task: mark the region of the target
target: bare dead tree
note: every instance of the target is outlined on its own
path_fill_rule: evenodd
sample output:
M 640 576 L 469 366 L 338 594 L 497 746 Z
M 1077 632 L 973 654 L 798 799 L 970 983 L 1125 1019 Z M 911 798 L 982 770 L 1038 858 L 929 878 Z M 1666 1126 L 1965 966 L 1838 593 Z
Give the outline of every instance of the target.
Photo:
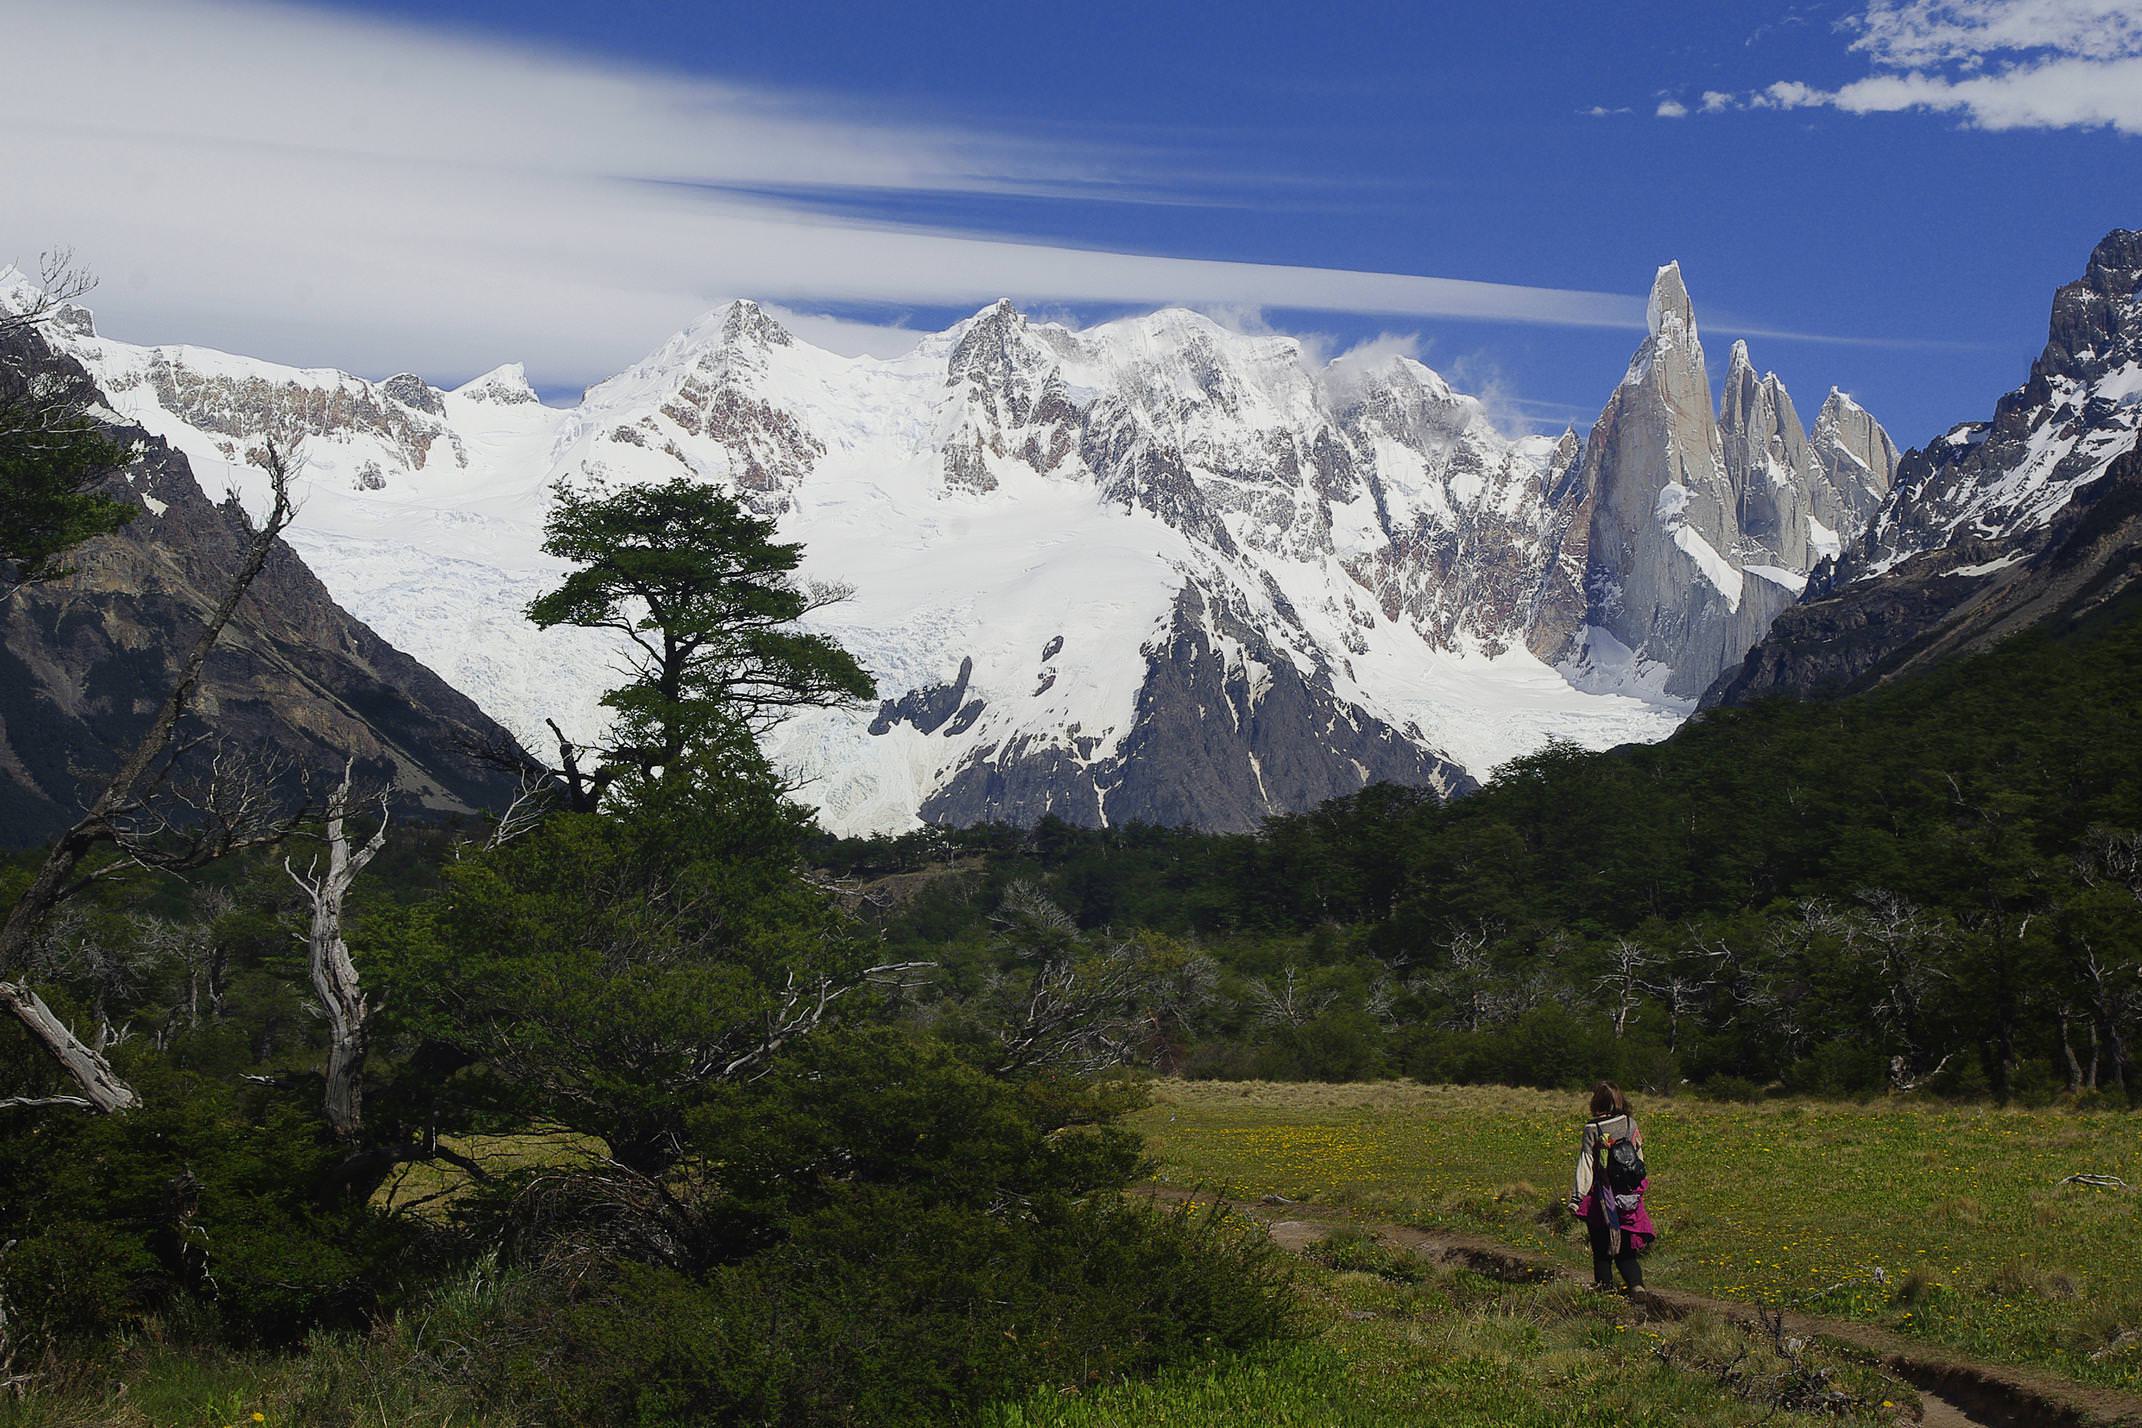
M 208 836 L 159 855 L 151 851 L 168 822 L 155 809 L 154 796 L 171 785 L 172 753 L 181 722 L 192 706 L 206 661 L 295 513 L 290 491 L 297 457 L 288 446 L 270 437 L 261 458 L 271 480 L 272 503 L 155 716 L 87 811 L 55 842 L 0 926 L 0 1006 L 16 1019 L 80 1094 L 59 1101 L 109 1113 L 138 1106 L 140 1096 L 118 1076 L 101 1052 L 82 1040 L 18 973 L 37 930 L 57 907 L 104 875 L 90 860 L 101 850 L 117 848 L 124 858 L 174 870 L 199 866 L 231 851 L 284 836 L 295 820 L 261 822 L 250 793 L 240 800 L 247 807 L 213 816 Z M 213 807 L 231 789 L 228 777 L 220 792 L 212 785 L 198 795 Z M 20 1098 L 0 1100 L 0 1107 L 26 1103 Z M 250 791 L 255 781 L 239 780 Z
M 1339 994 L 1333 989 L 1311 990 L 1295 965 L 1289 963 L 1277 979 L 1256 979 L 1249 984 L 1247 991 L 1255 1018 L 1261 1025 L 1297 1028 L 1321 1015 L 1335 1004 Z
M 848 974 L 823 973 L 802 978 L 790 971 L 780 996 L 766 1012 L 761 1027 L 708 1049 L 701 1058 L 698 1075 L 704 1079 L 751 1081 L 766 1075 L 779 1052 L 818 1029 L 840 1001 L 868 987 L 914 987 L 922 973 L 936 968 L 933 961 L 879 963 Z
M 1436 967 L 1407 981 L 1405 990 L 1418 999 L 1443 1003 L 1448 1009 L 1440 1022 L 1446 1029 L 1475 1031 L 1508 1023 L 1540 1000 L 1541 984 L 1537 976 L 1530 981 L 1513 977 L 1497 966 L 1490 950 L 1503 929 L 1493 924 L 1479 923 L 1469 927 L 1455 924 L 1441 946 Z
M 1150 1043 L 1156 1023 L 1151 1010 L 1162 999 L 1159 976 L 1136 942 L 1084 938 L 1071 917 L 1023 881 L 1008 888 L 997 915 L 1001 938 L 1027 970 L 995 978 L 988 994 L 998 1007 L 996 1074 L 1008 1076 L 1044 1068 L 1088 1073 L 1137 1060 Z
M 369 1040 L 368 1019 L 371 1009 L 343 934 L 343 908 L 350 886 L 384 846 L 389 823 L 389 790 L 378 794 L 378 824 L 363 845 L 353 847 L 346 825 L 353 810 L 354 759 L 347 761 L 340 784 L 328 805 L 326 823 L 328 862 L 323 872 L 315 859 L 301 875 L 286 857 L 284 870 L 311 901 L 312 915 L 307 939 L 310 980 L 329 1024 L 329 1041 L 322 1109 L 336 1136 L 348 1140 L 361 1128 L 363 1067 Z
M 2092 1052 L 2089 1084 L 2097 1086 L 2100 1052 L 2109 1059 L 2113 1084 L 2124 1091 L 2132 1061 L 2126 1028 L 2142 1010 L 2142 961 L 2131 947 L 2104 948 L 2093 941 L 2082 941 L 2072 960 L 2090 1021 Z M 2084 847 L 2075 860 L 2077 875 L 2087 888 L 2121 892 L 2142 907 L 2142 834 L 2129 830 L 2098 827 L 2091 829 Z M 2065 1010 L 2062 1025 L 2063 1045 L 2067 1039 Z M 2070 1049 L 2071 1068 L 2076 1059 Z
M 84 403 L 82 384 L 59 372 L 25 373 L 0 400 L 0 441 L 19 451 L 49 450 L 78 431 Z M 71 249 L 54 249 L 41 254 L 38 277 L 0 301 L 0 343 L 41 334 L 96 283 L 92 275 L 75 263 Z M 28 580 L 0 580 L 0 599 L 9 598 Z
M 1655 990 L 1644 974 L 1659 961 L 1647 945 L 1626 937 L 1617 939 L 1609 954 L 1609 970 L 1595 981 L 1594 988 L 1608 997 L 1609 1017 L 1616 1038 L 1622 1038 L 1634 1022 L 1643 998 Z
M 1371 985 L 1365 997 L 1364 1010 L 1387 1030 L 1396 1030 L 1398 1023 L 1397 1004 L 1403 989 L 1388 971 L 1379 975 Z
M 1867 889 L 1857 895 L 1858 906 L 1844 909 L 1818 899 L 1802 904 L 1802 923 L 1811 934 L 1834 938 L 1873 978 L 1877 995 L 1869 1010 L 1873 1021 L 1881 1027 L 1892 1045 L 1891 1082 L 1894 1091 L 1910 1091 L 1936 1074 L 1953 1057 L 1953 1051 L 1935 1059 L 1931 1046 L 1933 1001 L 1954 978 L 1946 966 L 1955 944 L 1954 926 L 1899 895 L 1884 889 Z
M 523 770 L 515 795 L 498 817 L 484 845 L 487 851 L 494 850 L 532 832 L 551 811 L 553 787 L 531 771 Z
M 0 305 L 0 338 L 43 327 L 63 307 L 76 301 L 95 287 L 95 278 L 76 262 L 72 248 L 48 249 L 39 256 L 39 275 L 33 285 L 21 290 L 13 301 Z
M 2109 1059 L 2114 1087 L 2125 1090 L 2131 1054 L 2122 1026 L 2142 1007 L 2142 967 L 2112 961 L 2093 946 L 2085 946 L 2076 960 L 2079 978 L 2090 1006 L 2092 1030 L 2092 1080 L 2095 1085 L 2099 1037 L 2103 1037 L 2104 1053 Z
M 1892 1090 L 1901 1093 L 1908 1093 L 1931 1081 L 1943 1071 L 1953 1058 L 1955 1053 L 1951 1052 L 1943 1054 L 1934 1065 L 1921 1072 L 1915 1072 L 1907 1058 L 1902 1055 L 1893 1056 L 1890 1061 L 1890 1076 Z

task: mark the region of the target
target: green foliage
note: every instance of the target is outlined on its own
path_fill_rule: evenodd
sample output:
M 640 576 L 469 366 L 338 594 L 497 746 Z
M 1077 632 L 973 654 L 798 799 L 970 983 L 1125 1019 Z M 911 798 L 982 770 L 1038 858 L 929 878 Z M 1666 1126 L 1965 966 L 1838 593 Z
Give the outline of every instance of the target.
M 97 485 L 128 456 L 84 415 L 70 410 L 48 411 L 36 395 L 0 393 L 0 594 L 19 586 L 70 574 L 64 563 L 66 553 L 87 539 L 116 531 L 132 517 L 135 507 L 97 492 Z
M 525 1358 L 498 1387 L 508 1402 L 548 1395 L 539 1417 L 556 1422 L 930 1423 L 1003 1395 L 1011 1385 L 1086 1382 L 1263 1341 L 1287 1328 L 1290 1297 L 1263 1236 L 1229 1229 L 1207 1216 L 1164 1215 L 1109 1199 L 1068 1203 L 1039 1213 L 991 1213 L 916 1205 L 896 1190 L 866 1194 L 800 1221 L 785 1246 L 696 1281 L 667 1270 L 631 1266 L 543 1308 L 563 1321 L 555 1333 L 502 1335 L 555 1345 L 562 1357 Z
M 702 481 L 680 478 L 665 484 L 586 490 L 558 485 L 546 527 L 545 551 L 578 565 L 560 586 L 530 603 L 528 617 L 541 628 L 564 624 L 617 631 L 634 645 L 632 678 L 602 700 L 617 716 L 596 778 L 606 781 L 627 772 L 649 779 L 673 770 L 694 753 L 702 766 L 718 755 L 748 765 L 756 758 L 753 736 L 793 710 L 868 696 L 875 684 L 835 640 L 797 628 L 797 620 L 842 592 L 804 587 L 793 578 L 802 547 L 774 539 L 774 522 L 750 514 L 731 496 Z
M 9 1332 L 16 1347 L 84 1346 L 155 1320 L 237 1343 L 288 1343 L 316 1324 L 350 1322 L 394 1285 L 396 1259 L 418 1231 L 319 1193 L 339 1154 L 319 1138 L 315 1118 L 286 1098 L 142 1061 L 133 1068 L 145 1107 L 123 1116 L 42 1115 L 14 1125 L 0 1157 L 0 1241 L 13 1244 L 0 1259 L 0 1295 L 10 1307 Z
M 621 1161 L 658 1174 L 679 1155 L 686 1119 L 728 1076 L 733 1061 L 762 1052 L 770 1017 L 777 1021 L 799 988 L 850 976 L 863 966 L 863 949 L 835 909 L 798 878 L 795 854 L 801 815 L 763 782 L 656 785 L 615 816 L 558 812 L 525 837 L 451 863 L 440 896 L 378 926 L 358 948 L 386 997 L 388 1035 L 434 1048 L 432 1061 L 416 1068 L 426 1094 L 457 1101 L 476 1126 L 535 1122 L 599 1136 Z M 470 1068 L 442 1088 L 432 1071 L 440 1058 Z

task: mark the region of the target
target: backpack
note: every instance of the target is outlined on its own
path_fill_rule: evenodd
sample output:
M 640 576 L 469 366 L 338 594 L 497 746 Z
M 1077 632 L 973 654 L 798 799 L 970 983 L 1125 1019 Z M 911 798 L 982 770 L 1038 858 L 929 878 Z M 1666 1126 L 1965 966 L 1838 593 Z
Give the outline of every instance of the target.
M 1615 1140 L 1609 1137 L 1602 1140 L 1600 1156 L 1604 1178 L 1613 1191 L 1620 1195 L 1634 1195 L 1646 1178 L 1648 1171 L 1639 1148 L 1633 1140 Z

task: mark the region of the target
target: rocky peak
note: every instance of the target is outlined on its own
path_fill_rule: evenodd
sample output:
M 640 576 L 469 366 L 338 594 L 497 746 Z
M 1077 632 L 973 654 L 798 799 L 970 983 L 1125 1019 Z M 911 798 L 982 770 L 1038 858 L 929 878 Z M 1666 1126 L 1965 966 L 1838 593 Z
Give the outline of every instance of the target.
M 947 358 L 947 383 L 969 380 L 993 388 L 1001 388 L 1016 376 L 1025 374 L 1045 360 L 1027 340 L 1027 318 L 1007 299 L 1001 299 L 966 321 Z
M 454 395 L 470 400 L 503 405 L 533 404 L 539 400 L 528 381 L 523 363 L 502 364 L 455 389 Z
M 1654 362 L 1667 353 L 1677 353 L 1701 366 L 1702 358 L 1700 338 L 1691 300 L 1677 261 L 1666 264 L 1657 270 L 1647 305 L 1648 339 L 1633 358 L 1626 381 L 1642 380 Z
M 2093 250 L 2083 276 L 2056 291 L 2050 319 L 2047 346 L 2032 370 L 2033 379 L 2041 382 L 2065 378 L 2079 382 L 2094 382 L 2112 369 L 2142 361 L 2142 230 L 2111 231 Z
M 1998 399 L 1990 422 L 1966 424 L 1901 458 L 1892 490 L 1861 543 L 1840 560 L 1839 582 L 1878 576 L 1916 554 L 1968 539 L 2000 539 L 2045 527 L 2081 488 L 2099 479 L 2142 428 L 2142 291 L 2142 231 L 2116 230 L 2096 245 L 2082 277 L 2059 288 L 2052 303 L 2047 343 L 2023 384 Z
M 1759 375 L 1745 345 L 1736 343 L 1729 358 L 1722 403 L 1713 410 L 1697 319 L 1677 263 L 1658 269 L 1648 307 L 1648 333 L 1584 445 L 1572 475 L 1552 485 L 1557 512 L 1556 558 L 1527 641 L 1536 652 L 1566 661 L 1579 679 L 1599 670 L 1659 671 L 1665 693 L 1692 698 L 1762 637 L 1773 617 L 1803 589 L 1816 535 L 1808 510 L 1815 465 L 1803 427 L 1782 382 L 1773 374 Z
M 413 373 L 401 372 L 381 381 L 378 386 L 382 394 L 411 408 L 436 416 L 444 416 L 445 408 L 440 394 Z
M 2100 294 L 2109 297 L 2132 297 L 2142 288 L 2142 230 L 2117 229 L 2108 233 L 2092 251 L 2082 282 Z
M 721 339 L 725 346 L 784 347 L 792 345 L 793 337 L 781 324 L 766 314 L 757 302 L 740 298 L 728 307 L 721 324 Z
M 1727 375 L 1725 381 L 1728 394 L 1737 383 L 1752 383 L 1756 381 L 1756 374 L 1746 339 L 1736 339 L 1730 351 Z
M 1724 386 L 1718 422 L 1727 479 L 1738 496 L 1737 520 L 1751 560 L 1802 573 L 1810 567 L 1808 509 L 1811 463 L 1805 433 L 1788 392 L 1775 372 L 1757 376 L 1745 341 L 1735 341 Z
M 71 336 L 83 338 L 92 338 L 96 336 L 93 315 L 90 309 L 75 303 L 61 303 L 52 313 L 51 322 L 56 329 Z

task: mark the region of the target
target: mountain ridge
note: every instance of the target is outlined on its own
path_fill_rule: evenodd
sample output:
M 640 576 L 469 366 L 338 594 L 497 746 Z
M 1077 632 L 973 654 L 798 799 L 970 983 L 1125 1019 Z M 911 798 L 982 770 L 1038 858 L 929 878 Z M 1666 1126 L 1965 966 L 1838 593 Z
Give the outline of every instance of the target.
M 1778 696 L 1825 697 L 1867 688 L 2046 621 L 2079 618 L 2118 594 L 2132 577 L 2142 540 L 2134 509 L 2142 471 L 2142 231 L 2114 230 L 2094 247 L 2081 277 L 2059 288 L 2052 301 L 2047 340 L 2023 384 L 1999 398 L 1990 421 L 1964 423 L 1900 460 L 1894 497 L 1882 506 L 1860 539 L 1814 569 L 1805 601 L 1779 617 L 1763 641 L 1704 694 L 1705 707 Z
M 724 485 L 806 547 L 805 575 L 853 586 L 855 599 L 821 617 L 879 679 L 881 706 L 800 717 L 772 745 L 836 830 L 894 829 L 932 820 L 1192 821 L 1233 828 L 1386 778 L 1452 794 L 1552 737 L 1601 745 L 1664 735 L 1806 577 L 1806 566 L 1740 534 L 1741 493 L 1726 465 L 1687 289 L 1671 264 L 1654 285 L 1656 323 L 1590 438 L 1503 435 L 1479 403 L 1409 356 L 1315 364 L 1295 338 L 1237 333 L 1188 310 L 1166 309 L 1081 329 L 1034 320 L 1000 300 L 894 359 L 838 357 L 802 342 L 749 300 L 714 309 L 565 410 L 544 406 L 510 363 L 451 391 L 100 339 L 86 313 L 66 339 L 124 408 L 245 490 L 240 431 L 255 420 L 310 422 L 316 468 L 295 542 L 342 600 L 529 740 L 553 717 L 579 738 L 592 734 L 609 650 L 586 631 L 533 632 L 518 612 L 558 569 L 540 553 L 540 517 L 551 482 L 701 479 Z M 928 730 L 884 712 L 959 682 L 961 706 Z M 1785 502 L 1786 551 L 1809 548 L 1808 499 Z M 1694 486 L 1661 479 L 1666 456 L 1703 466 Z M 1810 486 L 1821 468 L 1800 454 L 1783 479 Z M 1662 507 L 1668 487 L 1701 495 Z

